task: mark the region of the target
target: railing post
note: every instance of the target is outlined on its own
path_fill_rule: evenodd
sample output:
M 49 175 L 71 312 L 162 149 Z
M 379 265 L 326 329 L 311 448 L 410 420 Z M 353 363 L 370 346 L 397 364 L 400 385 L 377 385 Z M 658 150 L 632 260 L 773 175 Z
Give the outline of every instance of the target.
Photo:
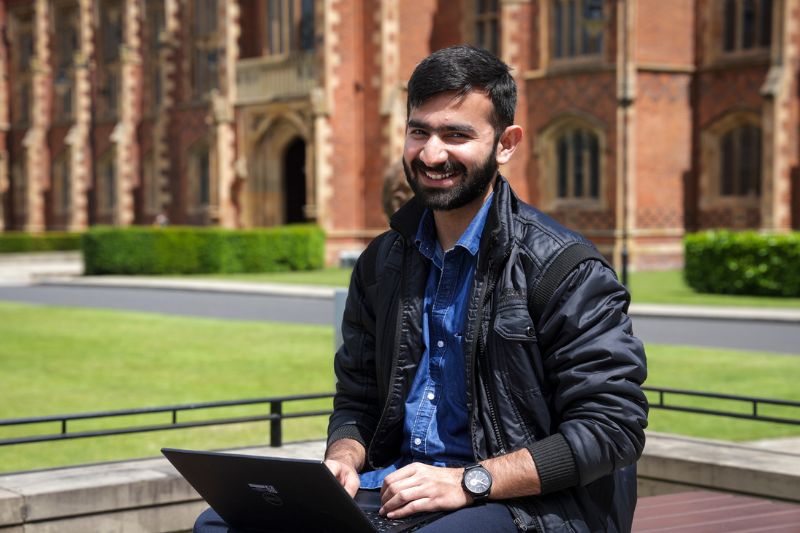
M 282 447 L 282 401 L 272 401 L 270 404 L 270 414 L 276 417 L 270 421 L 270 447 Z

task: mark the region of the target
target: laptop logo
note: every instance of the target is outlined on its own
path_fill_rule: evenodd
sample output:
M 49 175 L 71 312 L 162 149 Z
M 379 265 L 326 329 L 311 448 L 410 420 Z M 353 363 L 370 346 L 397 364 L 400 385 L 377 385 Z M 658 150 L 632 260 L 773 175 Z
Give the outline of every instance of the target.
M 250 489 L 259 494 L 264 501 L 269 504 L 275 506 L 283 506 L 283 501 L 280 497 L 277 490 L 274 486 L 266 484 L 258 484 L 250 483 L 248 485 Z

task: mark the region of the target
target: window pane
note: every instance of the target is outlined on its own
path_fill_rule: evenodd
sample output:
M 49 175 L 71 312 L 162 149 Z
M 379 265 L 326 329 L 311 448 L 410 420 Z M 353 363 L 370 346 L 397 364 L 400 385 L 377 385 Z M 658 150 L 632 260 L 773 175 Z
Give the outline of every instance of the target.
M 573 197 L 580 198 L 584 196 L 584 132 L 581 130 L 576 130 L 573 134 L 573 155 L 574 159 L 573 170 Z
M 24 83 L 20 88 L 20 99 L 19 120 L 22 122 L 28 122 L 30 117 L 30 86 L 28 83 Z
M 20 38 L 20 53 L 19 64 L 20 70 L 29 70 L 31 60 L 33 56 L 33 37 L 31 33 L 25 33 Z
M 759 197 L 761 193 L 762 171 L 762 137 L 760 128 L 754 127 L 754 165 L 755 167 L 753 175 L 753 183 L 751 184 L 753 192 Z
M 760 144 L 761 140 L 760 131 L 756 126 L 748 125 L 739 129 L 740 135 L 740 167 L 739 180 L 737 192 L 742 195 L 757 194 L 760 182 L 761 148 Z
M 480 15 L 486 12 L 486 11 L 488 7 L 487 3 L 488 4 L 487 0 L 478 0 L 475 2 L 476 10 L 476 14 Z
M 760 35 L 759 44 L 763 47 L 768 47 L 771 45 L 772 13 L 772 0 L 761 0 L 759 13 L 760 17 Z
M 314 49 L 314 0 L 302 0 L 302 12 L 300 25 L 301 41 L 300 45 L 302 50 L 308 51 Z
M 734 142 L 734 132 L 729 132 L 722 137 L 721 147 L 720 184 L 720 194 L 723 196 L 729 196 L 733 194 L 734 166 L 735 149 Z
M 599 198 L 600 161 L 599 154 L 599 144 L 598 137 L 591 133 L 588 134 L 589 150 L 589 165 L 590 177 L 589 188 L 590 186 L 589 195 L 590 197 L 595 199 Z
M 116 206 L 116 190 L 115 167 L 113 159 L 108 161 L 106 165 L 105 177 L 106 193 L 106 204 L 109 209 L 114 209 Z
M 490 42 L 490 46 L 489 50 L 496 55 L 500 53 L 499 38 L 499 30 L 497 18 L 490 21 L 490 33 L 491 37 Z
M 736 27 L 737 23 L 736 10 L 736 0 L 726 0 L 725 4 L 724 23 L 724 51 L 733 51 L 736 47 Z
M 200 205 L 205 206 L 210 204 L 210 182 L 209 175 L 210 171 L 209 166 L 209 159 L 208 152 L 203 152 L 198 159 L 199 187 L 199 199 Z
M 743 24 L 742 47 L 744 49 L 750 49 L 754 47 L 756 42 L 756 17 L 755 0 L 743 0 Z
M 563 40 L 564 36 L 563 29 L 563 6 L 561 0 L 555 0 L 554 5 L 554 20 L 553 24 L 554 30 L 554 57 L 559 58 L 563 56 Z
M 568 145 L 567 136 L 565 135 L 558 140 L 557 147 L 557 176 L 558 198 L 566 198 L 568 193 L 567 188 L 568 179 L 567 175 L 568 157 Z
M 577 40 L 576 29 L 577 24 L 576 15 L 577 15 L 576 10 L 575 0 L 571 0 L 568 2 L 567 27 L 567 37 L 568 39 L 566 55 L 573 58 L 576 54 L 576 38 Z
M 61 175 L 62 179 L 61 190 L 61 207 L 63 212 L 67 212 L 70 206 L 71 188 L 69 158 L 65 157 L 62 163 Z

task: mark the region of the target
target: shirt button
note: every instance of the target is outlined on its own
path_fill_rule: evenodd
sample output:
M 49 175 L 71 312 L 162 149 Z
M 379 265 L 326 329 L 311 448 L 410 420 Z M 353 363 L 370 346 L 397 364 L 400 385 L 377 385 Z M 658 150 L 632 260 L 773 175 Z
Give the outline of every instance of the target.
M 419 445 L 420 445 L 422 441 L 421 438 L 415 438 L 414 440 L 414 444 L 418 446 Z
M 435 397 L 435 394 L 433 392 L 429 392 L 427 396 L 428 400 L 433 401 Z
M 437 346 L 440 348 L 443 348 L 444 346 L 444 341 L 440 340 L 437 342 Z

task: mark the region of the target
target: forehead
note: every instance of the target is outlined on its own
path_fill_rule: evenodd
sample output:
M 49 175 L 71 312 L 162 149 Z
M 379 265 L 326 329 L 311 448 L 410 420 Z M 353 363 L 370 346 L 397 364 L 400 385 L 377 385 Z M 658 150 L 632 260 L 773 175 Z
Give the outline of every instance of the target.
M 409 120 L 425 123 L 433 127 L 439 127 L 451 124 L 468 124 L 478 131 L 489 129 L 493 130 L 492 121 L 493 105 L 488 95 L 481 91 L 469 91 L 466 95 L 460 96 L 455 92 L 448 92 L 440 93 L 430 98 L 417 107 L 410 108 Z

